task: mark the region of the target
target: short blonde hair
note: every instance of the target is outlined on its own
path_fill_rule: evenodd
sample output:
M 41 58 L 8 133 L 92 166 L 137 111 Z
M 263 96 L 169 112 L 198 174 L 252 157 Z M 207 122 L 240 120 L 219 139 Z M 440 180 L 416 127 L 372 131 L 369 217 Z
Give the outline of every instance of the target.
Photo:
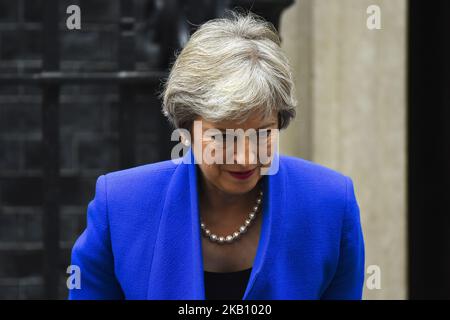
M 224 120 L 235 120 L 241 123 L 255 112 L 266 119 L 275 113 L 278 117 L 280 129 L 286 128 L 296 114 L 296 102 L 293 91 L 293 81 L 291 69 L 287 58 L 280 47 L 281 40 L 274 26 L 260 17 L 250 12 L 245 15 L 229 10 L 226 17 L 211 20 L 201 25 L 191 37 L 179 54 L 164 85 L 164 90 L 160 96 L 163 100 L 163 113 L 175 128 L 189 128 L 193 121 L 199 116 L 208 121 L 217 122 Z

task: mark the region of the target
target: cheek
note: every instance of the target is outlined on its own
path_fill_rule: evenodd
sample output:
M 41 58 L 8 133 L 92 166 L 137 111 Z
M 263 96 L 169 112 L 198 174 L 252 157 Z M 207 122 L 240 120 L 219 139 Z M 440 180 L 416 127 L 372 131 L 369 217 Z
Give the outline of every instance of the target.
M 206 179 L 216 185 L 217 185 L 219 181 L 221 178 L 221 170 L 219 165 L 208 165 L 204 163 L 203 162 L 200 166 L 201 169 Z

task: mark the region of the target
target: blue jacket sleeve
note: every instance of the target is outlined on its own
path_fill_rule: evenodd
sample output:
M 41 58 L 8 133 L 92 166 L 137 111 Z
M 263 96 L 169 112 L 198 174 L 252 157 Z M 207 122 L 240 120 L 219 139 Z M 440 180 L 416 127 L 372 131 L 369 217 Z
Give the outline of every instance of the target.
M 88 204 L 87 215 L 87 227 L 76 241 L 72 249 L 71 260 L 71 265 L 79 267 L 80 275 L 80 288 L 69 289 L 69 300 L 108 299 L 123 299 L 123 294 L 114 272 L 114 261 L 111 246 L 109 226 L 106 187 L 106 176 L 102 175 L 97 179 L 95 195 L 94 199 Z
M 364 242 L 360 220 L 360 211 L 356 199 L 352 180 L 346 176 L 346 208 L 342 228 L 340 248 L 339 260 L 336 272 L 329 285 L 322 295 L 322 299 L 338 299 L 357 300 L 362 299 L 362 295 L 364 283 L 365 267 L 365 257 Z

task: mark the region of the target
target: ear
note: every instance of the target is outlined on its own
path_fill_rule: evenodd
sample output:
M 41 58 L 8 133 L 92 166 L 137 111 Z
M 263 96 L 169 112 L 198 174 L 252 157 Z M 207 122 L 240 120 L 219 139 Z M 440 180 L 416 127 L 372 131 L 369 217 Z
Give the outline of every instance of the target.
M 189 145 L 191 144 L 190 137 L 183 132 L 180 133 L 181 143 L 182 143 L 187 146 L 191 146 Z

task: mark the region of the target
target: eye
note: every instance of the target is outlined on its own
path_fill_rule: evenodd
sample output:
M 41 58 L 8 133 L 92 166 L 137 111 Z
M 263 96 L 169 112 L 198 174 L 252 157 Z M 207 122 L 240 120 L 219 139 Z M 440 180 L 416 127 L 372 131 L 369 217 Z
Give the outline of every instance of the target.
M 216 134 L 211 137 L 215 140 L 224 141 L 225 141 L 226 137 L 226 134 L 222 133 L 220 134 Z
M 259 132 L 258 136 L 262 138 L 265 137 L 269 137 L 271 134 L 272 130 L 270 129 L 260 129 Z

